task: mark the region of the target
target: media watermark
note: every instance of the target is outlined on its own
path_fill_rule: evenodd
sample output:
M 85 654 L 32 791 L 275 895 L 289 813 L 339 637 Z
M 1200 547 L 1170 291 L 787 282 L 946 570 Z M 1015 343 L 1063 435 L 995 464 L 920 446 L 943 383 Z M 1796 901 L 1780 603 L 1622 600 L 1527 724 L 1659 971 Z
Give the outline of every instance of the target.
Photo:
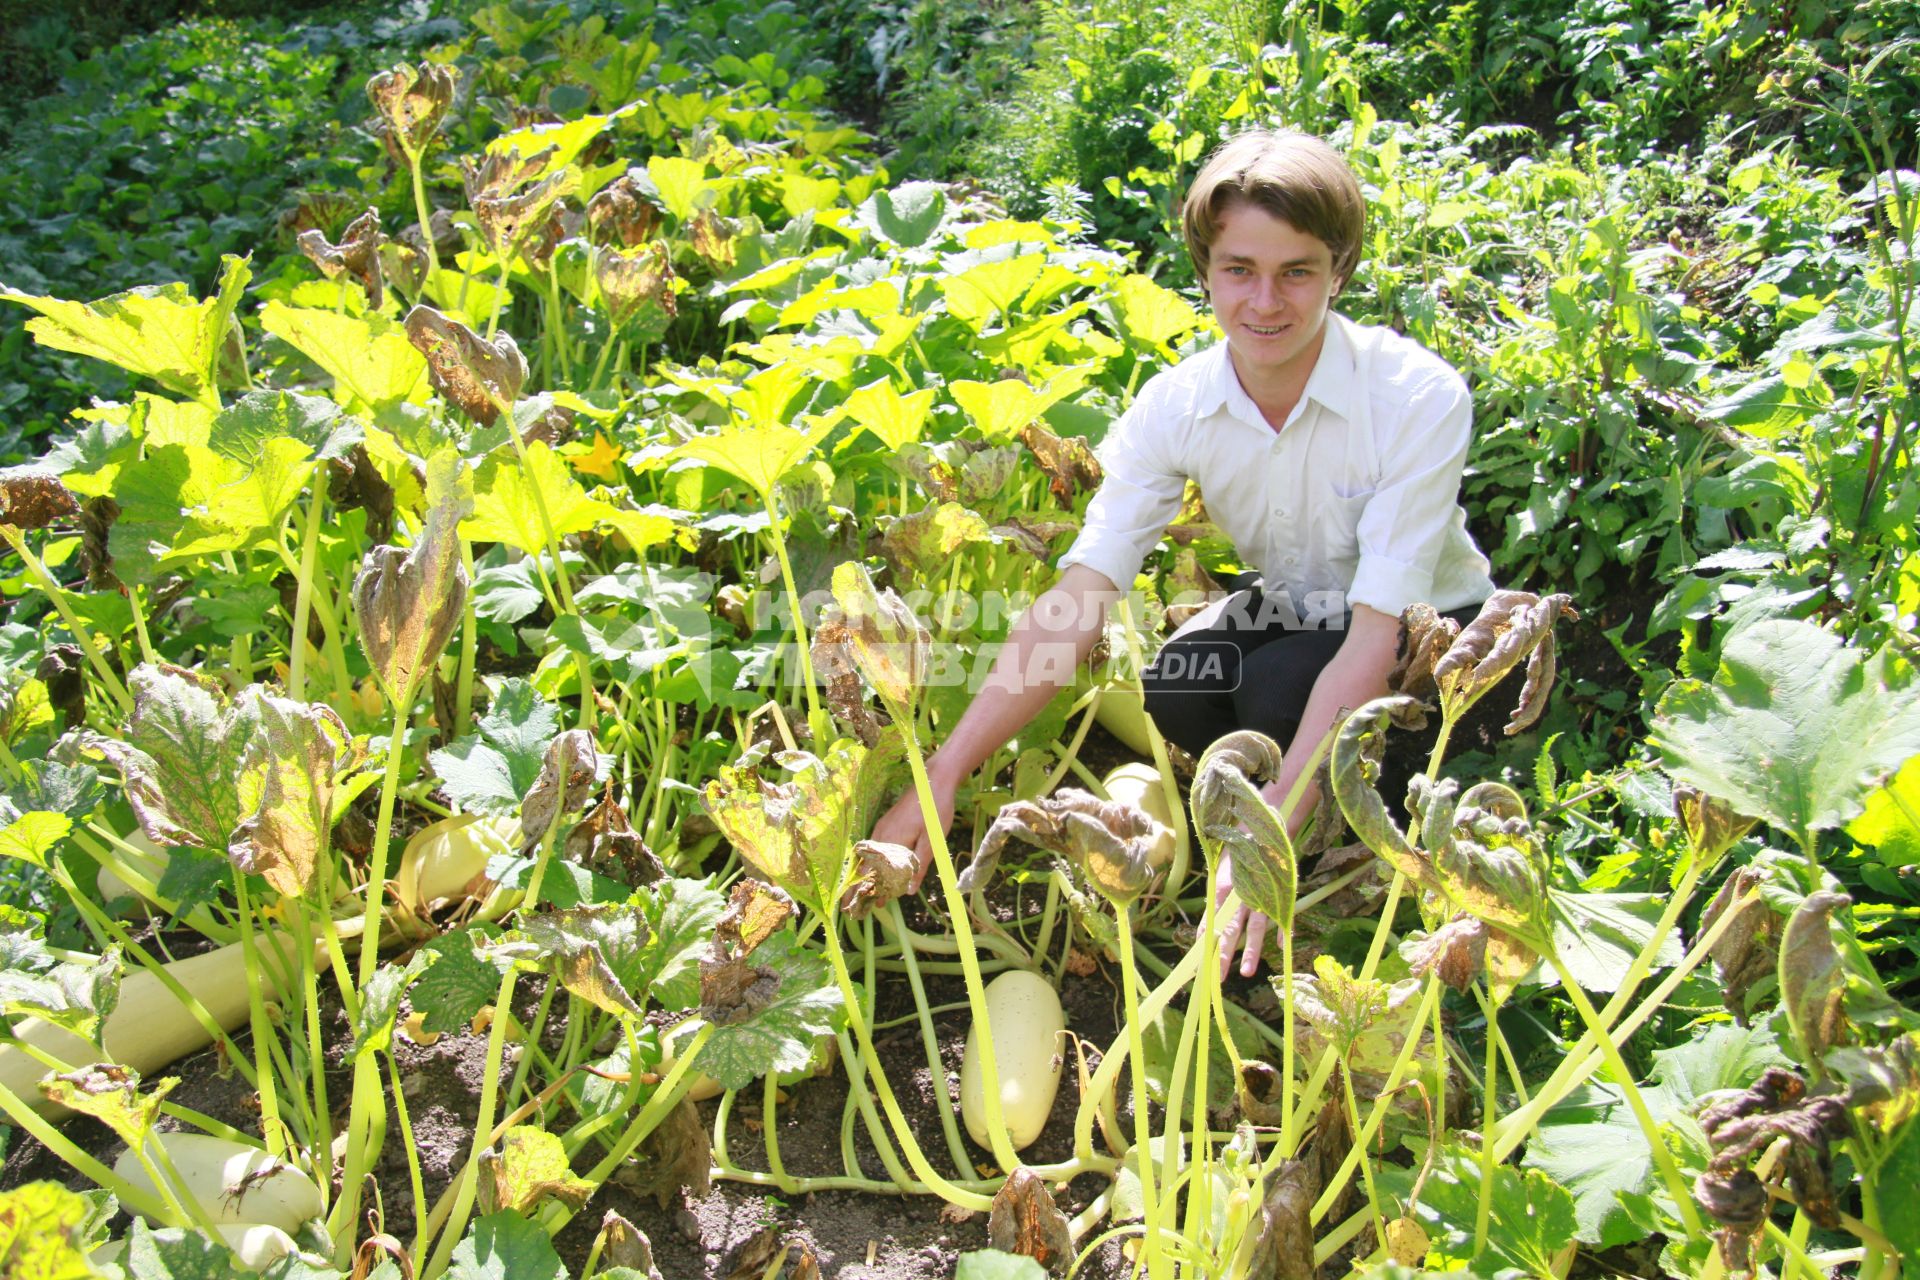
M 1228 692 L 1238 686 L 1243 651 L 1278 632 L 1345 629 L 1349 614 L 1344 592 L 1306 591 L 1296 601 L 1288 591 L 1190 591 L 1166 600 L 1142 590 L 1127 595 L 1124 615 L 1117 600 L 1083 601 L 1059 592 L 912 590 L 899 596 L 925 633 L 891 630 L 871 637 L 870 649 L 924 690 L 964 688 L 970 696 L 992 687 L 1015 693 L 1037 685 L 1061 689 L 1080 681 L 1083 658 L 1094 683 L 1145 681 L 1158 690 Z M 692 601 L 683 583 L 657 595 L 643 590 L 627 597 L 619 628 L 638 643 L 636 661 L 689 674 L 708 698 L 737 687 L 800 686 L 810 665 L 816 682 L 832 680 L 852 658 L 815 649 L 804 665 L 794 641 L 796 612 L 810 639 L 836 604 L 825 588 L 793 597 L 775 587 Z M 1027 640 L 1018 652 L 1010 651 L 1007 638 L 1017 622 Z M 1131 644 L 1118 619 L 1137 620 Z

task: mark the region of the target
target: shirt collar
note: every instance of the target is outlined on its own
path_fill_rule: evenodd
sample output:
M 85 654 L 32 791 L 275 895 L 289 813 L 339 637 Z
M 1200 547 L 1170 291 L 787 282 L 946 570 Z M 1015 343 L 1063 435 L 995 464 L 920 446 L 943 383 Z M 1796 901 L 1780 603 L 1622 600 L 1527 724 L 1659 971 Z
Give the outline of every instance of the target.
M 1346 326 L 1350 322 L 1336 313 L 1328 312 L 1322 348 L 1302 395 L 1302 404 L 1310 399 L 1343 419 L 1350 420 L 1355 366 L 1354 348 Z M 1202 390 L 1201 411 L 1211 412 L 1223 409 L 1237 419 L 1265 430 L 1271 429 L 1234 372 L 1227 343 L 1223 340 L 1214 349 L 1217 358 Z

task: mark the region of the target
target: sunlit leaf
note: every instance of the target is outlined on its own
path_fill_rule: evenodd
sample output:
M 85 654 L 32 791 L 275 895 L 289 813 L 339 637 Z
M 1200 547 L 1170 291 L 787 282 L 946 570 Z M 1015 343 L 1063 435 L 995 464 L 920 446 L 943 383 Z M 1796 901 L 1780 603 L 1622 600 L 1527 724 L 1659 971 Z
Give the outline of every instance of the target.
M 931 182 L 909 182 L 890 189 L 877 190 L 859 209 L 860 222 L 888 243 L 904 248 L 917 248 L 927 243 L 944 221 L 947 207 L 945 195 L 939 184 Z
M 949 384 L 949 392 L 988 441 L 1010 440 L 1054 405 L 1084 386 L 1091 370 L 1084 365 L 1059 372 L 1038 390 L 1020 379 L 1004 379 L 990 383 L 961 380 Z
M 1113 286 L 1114 307 L 1121 325 L 1135 338 L 1150 345 L 1163 346 L 1191 331 L 1201 323 L 1201 316 L 1184 298 L 1142 275 L 1132 274 L 1120 278 Z
M 24 812 L 0 830 L 0 858 L 20 859 L 34 866 L 44 868 L 60 843 L 72 830 L 72 820 L 63 813 L 44 811 Z
M 262 328 L 286 341 L 334 379 L 336 396 L 349 407 L 374 413 L 403 402 L 423 400 L 428 389 L 426 361 L 408 339 L 404 326 L 384 316 L 355 317 L 316 309 L 298 309 L 270 300 L 259 315 Z
M 843 404 L 844 411 L 861 427 L 872 433 L 891 452 L 921 438 L 936 394 L 931 389 L 922 389 L 903 396 L 894 387 L 891 378 L 882 378 L 854 391 Z
M 498 542 L 537 556 L 547 550 L 547 540 L 539 515 L 542 500 L 555 538 L 591 530 L 605 513 L 605 505 L 589 497 L 565 461 L 541 440 L 527 444 L 527 463 L 524 469 L 510 452 L 497 452 L 482 463 L 474 479 L 473 513 L 459 524 L 460 535 L 472 542 Z
M 1867 798 L 1863 812 L 1846 827 L 1847 834 L 1860 843 L 1873 848 L 1886 866 L 1902 867 L 1920 864 L 1920 755 L 1916 755 L 1906 763 L 1887 785 Z
M 305 895 L 329 857 L 336 777 L 356 763 L 359 752 L 342 718 L 326 704 L 300 703 L 254 689 L 251 710 L 259 727 L 241 764 L 244 772 L 260 775 L 258 807 L 236 826 L 226 847 L 236 866 L 247 873 L 261 875 L 282 897 L 295 898 Z
M 1909 661 L 1889 647 L 1869 656 L 1809 622 L 1767 619 L 1738 630 L 1725 641 L 1714 682 L 1679 680 L 1661 701 L 1652 735 L 1672 776 L 1728 803 L 1737 811 L 1762 818 L 1806 843 L 1816 831 L 1845 824 L 1863 812 L 1869 799 L 1905 762 L 1920 753 L 1920 684 Z
M 215 388 L 216 368 L 234 308 L 251 275 L 247 260 L 229 255 L 222 259 L 222 274 L 214 297 L 196 300 L 184 284 L 144 286 L 88 303 L 32 295 L 0 286 L 0 300 L 14 301 L 41 313 L 26 326 L 41 345 L 104 360 L 136 375 L 148 377 L 170 392 L 209 403 L 217 399 Z
M 1046 262 L 1045 254 L 1030 253 L 1014 257 L 981 262 L 955 274 L 938 277 L 938 284 L 947 301 L 948 309 L 978 332 L 995 319 L 1010 311 L 1036 280 Z
M 85 1225 L 93 1215 L 92 1206 L 81 1196 L 56 1182 L 41 1180 L 0 1191 L 0 1274 L 24 1280 L 89 1280 L 98 1274 L 88 1257 Z
M 709 435 L 695 437 L 678 446 L 669 456 L 714 467 L 741 480 L 763 497 L 770 495 L 782 476 L 797 464 L 832 430 L 833 419 L 825 417 L 810 422 L 806 431 L 778 423 L 760 427 L 734 426 Z

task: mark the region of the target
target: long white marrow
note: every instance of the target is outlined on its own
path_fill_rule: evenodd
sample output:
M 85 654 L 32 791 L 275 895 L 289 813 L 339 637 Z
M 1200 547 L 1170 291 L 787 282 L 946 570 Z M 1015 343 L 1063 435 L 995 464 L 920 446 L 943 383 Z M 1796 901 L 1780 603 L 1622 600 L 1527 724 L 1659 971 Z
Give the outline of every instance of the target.
M 212 1037 L 156 975 L 140 968 L 125 975 L 117 1004 L 105 1023 L 102 1037 L 107 1058 L 147 1075 L 211 1043 Z M 165 965 L 167 972 L 203 1006 L 221 1030 L 231 1032 L 247 1021 L 249 1008 L 244 944 L 236 943 Z M 23 1049 L 10 1045 L 0 1048 L 0 1084 L 49 1119 L 64 1117 L 68 1110 L 45 1099 L 37 1085 L 50 1068 Z M 76 1067 L 101 1060 L 101 1052 L 83 1038 L 37 1018 L 25 1018 L 15 1025 L 14 1037 Z M 292 940 L 282 933 L 256 934 L 256 949 L 275 948 L 280 963 L 262 963 L 260 977 L 263 993 L 272 999 L 280 994 L 280 976 L 297 972 L 298 963 Z

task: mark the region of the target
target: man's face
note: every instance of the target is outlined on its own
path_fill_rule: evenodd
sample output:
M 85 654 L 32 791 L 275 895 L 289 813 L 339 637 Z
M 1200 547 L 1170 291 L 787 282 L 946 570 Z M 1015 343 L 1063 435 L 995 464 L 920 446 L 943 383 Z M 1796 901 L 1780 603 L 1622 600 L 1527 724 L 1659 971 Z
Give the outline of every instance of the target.
M 1231 204 L 1221 215 L 1218 233 L 1211 247 L 1207 284 L 1216 319 L 1228 340 L 1236 369 L 1243 378 L 1265 379 L 1297 372 L 1303 379 L 1318 356 L 1329 306 L 1336 294 L 1331 248 L 1323 241 L 1250 203 Z

